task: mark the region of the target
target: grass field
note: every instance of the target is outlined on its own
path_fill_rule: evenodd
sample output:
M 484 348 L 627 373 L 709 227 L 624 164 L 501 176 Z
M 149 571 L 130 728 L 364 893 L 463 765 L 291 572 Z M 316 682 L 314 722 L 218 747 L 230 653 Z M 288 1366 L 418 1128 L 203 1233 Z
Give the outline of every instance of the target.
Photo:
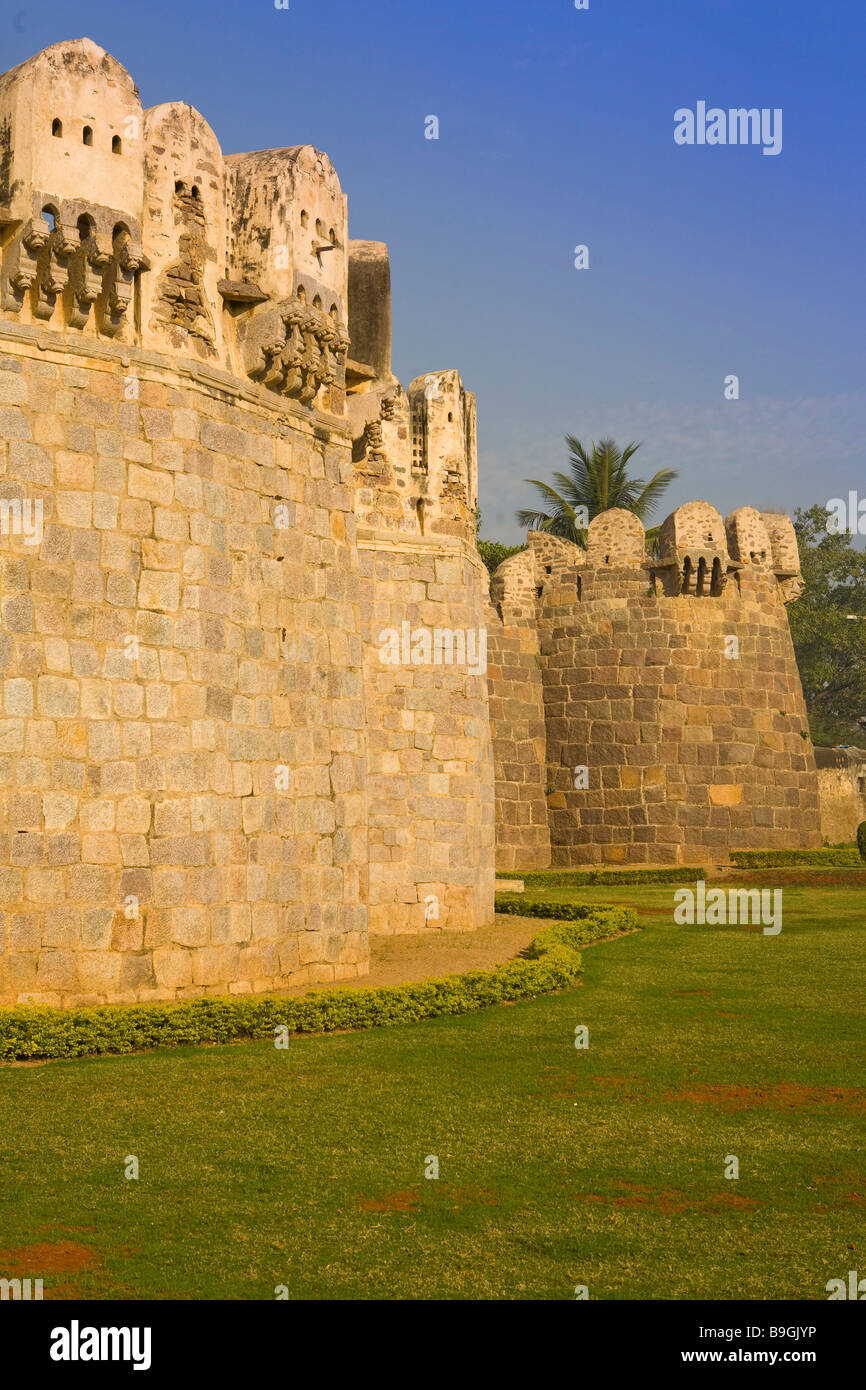
M 786 888 L 784 930 L 774 938 L 745 928 L 675 927 L 672 886 L 547 892 L 590 903 L 629 903 L 640 908 L 643 931 L 584 951 L 584 984 L 557 996 L 399 1028 L 293 1040 L 285 1052 L 266 1044 L 176 1050 L 128 1057 L 0 1068 L 3 1122 L 0 1143 L 0 1275 L 44 1277 L 46 1297 L 270 1299 L 282 1284 L 293 1299 L 570 1299 L 579 1283 L 596 1299 L 826 1299 L 825 1281 L 865 1267 L 863 1138 L 866 1119 L 866 1025 L 863 1018 L 864 894 L 862 888 Z M 589 1049 L 575 1050 L 574 1028 L 589 1026 Z M 727 1155 L 739 1157 L 739 1180 L 724 1178 Z M 123 1177 L 128 1154 L 139 1160 L 139 1180 Z M 439 1158 L 439 1180 L 423 1176 L 429 1155 Z

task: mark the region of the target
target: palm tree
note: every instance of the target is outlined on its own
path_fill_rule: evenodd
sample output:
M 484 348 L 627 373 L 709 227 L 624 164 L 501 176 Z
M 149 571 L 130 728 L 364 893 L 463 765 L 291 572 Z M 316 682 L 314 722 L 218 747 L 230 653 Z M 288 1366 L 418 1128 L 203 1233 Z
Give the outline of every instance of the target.
M 613 508 L 621 508 L 631 511 L 643 521 L 652 513 L 660 497 L 677 475 L 673 469 L 660 469 L 649 482 L 628 476 L 627 464 L 641 445 L 632 442 L 621 451 L 612 438 L 593 443 L 590 454 L 576 436 L 566 435 L 570 456 L 568 473 L 556 472 L 553 476 L 555 486 L 537 479 L 524 480 L 538 490 L 547 506 L 536 510 L 518 510 L 515 515 L 519 525 L 528 529 L 546 531 L 586 547 L 586 524 L 601 512 Z M 659 528 L 654 526 L 645 533 L 651 548 L 656 540 Z

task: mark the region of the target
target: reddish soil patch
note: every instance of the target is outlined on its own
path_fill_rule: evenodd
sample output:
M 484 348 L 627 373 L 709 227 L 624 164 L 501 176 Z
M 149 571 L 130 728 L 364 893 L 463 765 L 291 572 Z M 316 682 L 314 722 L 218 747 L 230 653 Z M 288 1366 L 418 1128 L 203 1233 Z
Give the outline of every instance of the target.
M 782 1082 L 765 1088 L 723 1084 L 698 1086 L 678 1092 L 666 1092 L 663 1099 L 668 1102 L 685 1102 L 697 1105 L 714 1105 L 726 1110 L 737 1111 L 760 1107 L 785 1110 L 812 1108 L 837 1107 L 853 1114 L 866 1114 L 866 1092 L 853 1087 L 819 1087 L 787 1082 Z
M 648 1079 L 632 1075 L 620 1076 L 595 1076 L 591 1077 L 599 1090 L 615 1093 L 618 1100 L 629 1102 L 636 1100 L 648 1100 L 651 1084 Z
M 67 1238 L 67 1240 L 40 1241 L 23 1247 L 0 1249 L 0 1277 L 15 1278 L 41 1278 L 45 1281 L 43 1297 L 46 1301 L 77 1300 L 84 1298 L 133 1298 L 135 1292 L 103 1269 L 103 1253 L 91 1247 Z M 72 1235 L 93 1231 L 94 1227 L 71 1227 L 53 1225 L 41 1229 L 52 1233 L 67 1232 Z M 77 1285 L 75 1275 L 88 1273 L 94 1282 L 84 1294 Z M 132 1253 L 125 1245 L 117 1252 L 126 1258 Z M 66 1277 L 58 1281 L 58 1275 Z
M 361 1200 L 359 1204 L 362 1210 L 387 1213 L 408 1211 L 417 1207 L 420 1202 L 420 1197 L 417 1191 L 412 1189 L 406 1189 L 384 1194 L 379 1198 L 366 1198 Z
M 90 1268 L 98 1268 L 101 1264 L 101 1257 L 91 1248 L 69 1241 L 54 1242 L 43 1242 L 15 1249 L 0 1249 L 0 1269 L 6 1277 L 43 1277 L 48 1274 L 77 1272 Z
M 643 1208 L 667 1214 L 673 1214 L 691 1211 L 725 1211 L 732 1210 L 753 1211 L 759 1206 L 758 1201 L 724 1192 L 705 1198 L 697 1198 L 676 1190 L 658 1190 L 644 1185 L 631 1183 L 623 1180 L 615 1185 L 625 1191 L 620 1194 L 572 1194 L 578 1200 L 596 1202 L 620 1208 Z
M 446 1192 L 448 1200 L 458 1199 L 452 1209 L 460 1210 L 462 1205 L 477 1205 L 494 1206 L 499 1205 L 499 1198 L 497 1194 L 486 1189 L 470 1187 L 466 1188 L 457 1188 Z
M 866 1173 L 851 1166 L 846 1166 L 837 1170 L 816 1176 L 814 1180 L 814 1186 L 827 1200 L 816 1203 L 815 1211 L 845 1210 L 853 1207 L 860 1208 L 866 1205 Z M 851 1189 L 839 1192 L 838 1188 Z M 828 1192 L 821 1189 L 832 1189 Z
M 494 1206 L 499 1204 L 499 1198 L 496 1193 L 486 1189 L 473 1187 L 450 1188 L 437 1182 L 432 1183 L 436 1196 L 441 1198 L 443 1204 L 450 1206 L 452 1210 L 459 1211 L 462 1207 L 475 1205 Z M 391 1193 L 387 1193 L 377 1198 L 363 1198 L 359 1203 L 361 1210 L 386 1213 L 412 1211 L 420 1206 L 420 1194 L 417 1189 L 410 1188 Z

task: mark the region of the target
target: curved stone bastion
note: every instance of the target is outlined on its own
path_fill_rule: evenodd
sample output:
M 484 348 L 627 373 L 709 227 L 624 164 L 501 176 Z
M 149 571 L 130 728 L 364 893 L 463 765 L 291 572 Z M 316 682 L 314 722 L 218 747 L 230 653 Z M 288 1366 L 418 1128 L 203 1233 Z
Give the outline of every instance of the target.
M 477 484 L 474 399 L 454 371 L 430 373 L 404 391 L 390 369 L 390 276 L 386 246 L 348 238 L 346 201 L 328 157 L 309 145 L 224 158 L 206 121 L 183 102 L 144 111 L 129 73 L 89 39 L 57 44 L 0 78 L 0 1003 L 86 1004 L 256 991 L 365 974 L 369 932 L 473 928 L 493 919 L 493 781 L 485 665 L 478 658 L 488 580 L 474 543 Z
M 730 849 L 784 849 L 821 846 L 818 785 L 806 713 L 785 606 L 803 590 L 794 528 L 788 516 L 740 508 L 725 520 L 707 503 L 693 501 L 677 509 L 660 527 L 658 554 L 649 554 L 641 522 L 631 513 L 616 509 L 601 514 L 589 524 L 586 550 L 543 533 L 530 533 L 528 549 L 502 562 L 491 585 L 490 635 L 491 709 L 497 784 L 497 851 L 501 868 L 618 864 L 724 864 Z

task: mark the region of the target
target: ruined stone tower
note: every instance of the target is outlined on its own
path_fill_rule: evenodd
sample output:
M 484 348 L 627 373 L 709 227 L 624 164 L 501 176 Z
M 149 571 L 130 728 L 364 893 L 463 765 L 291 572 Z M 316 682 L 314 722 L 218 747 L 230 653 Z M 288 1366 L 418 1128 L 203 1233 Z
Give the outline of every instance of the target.
M 369 931 L 470 928 L 492 919 L 493 777 L 485 676 L 468 661 L 386 663 L 382 629 L 480 629 L 487 582 L 473 540 L 477 480 L 474 402 L 453 371 L 428 376 L 404 391 L 391 373 L 388 253 L 380 243 L 349 241 L 346 201 L 329 158 L 309 145 L 224 157 L 207 121 L 183 102 L 143 110 L 131 75 L 97 45 L 86 39 L 55 44 L 0 79 L 0 1002 L 95 1003 L 274 988 L 365 973 Z
M 530 533 L 528 549 L 504 561 L 493 578 L 489 622 L 490 699 L 497 787 L 497 860 L 502 869 L 609 863 L 726 863 L 730 848 L 791 848 L 820 846 L 817 779 L 803 698 L 785 608 L 803 590 L 796 541 L 789 517 L 742 508 L 724 520 L 709 504 L 695 501 L 677 509 L 661 527 L 658 556 L 648 555 L 642 524 L 632 513 L 615 509 L 591 521 L 586 551 L 543 533 Z

